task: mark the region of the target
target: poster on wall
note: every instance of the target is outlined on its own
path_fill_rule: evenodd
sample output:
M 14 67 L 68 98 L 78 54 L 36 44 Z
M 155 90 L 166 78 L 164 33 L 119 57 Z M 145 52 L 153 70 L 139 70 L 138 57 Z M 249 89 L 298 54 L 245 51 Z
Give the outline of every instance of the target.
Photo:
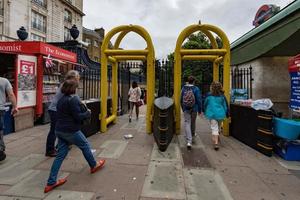
M 36 87 L 37 83 L 36 78 L 37 59 L 36 56 L 18 55 L 18 62 L 17 66 L 18 68 L 17 73 L 18 71 L 17 82 L 18 89 L 17 96 L 17 104 L 18 108 L 31 107 L 36 105 Z
M 291 93 L 290 104 L 290 108 L 294 110 L 300 110 L 300 71 L 298 72 L 290 72 L 291 82 Z

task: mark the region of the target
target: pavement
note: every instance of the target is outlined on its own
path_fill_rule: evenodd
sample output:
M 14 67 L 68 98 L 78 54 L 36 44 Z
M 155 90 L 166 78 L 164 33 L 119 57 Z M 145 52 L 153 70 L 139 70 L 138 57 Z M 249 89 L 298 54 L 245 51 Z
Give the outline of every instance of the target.
M 163 200 L 171 199 L 188 200 L 269 200 L 293 200 L 300 199 L 300 162 L 287 162 L 276 156 L 267 157 L 231 137 L 221 137 L 220 151 L 213 150 L 211 143 L 211 138 L 208 121 L 197 118 L 196 140 L 191 151 L 186 149 L 183 133 L 174 137 L 166 152 L 159 152 L 152 136 L 145 133 L 145 108 L 142 108 L 142 114 L 138 121 L 134 118 L 130 124 L 127 115 L 118 117 L 117 124 L 110 126 L 107 133 L 96 134 L 88 138 L 91 144 L 92 148 L 96 150 L 93 154 L 99 159 L 104 157 L 107 161 L 104 168 L 94 174 L 89 174 L 89 168 L 83 156 L 78 148 L 74 146 L 70 151 L 62 166 L 59 177 L 67 177 L 68 182 L 45 195 L 43 191 L 52 163 L 54 159 L 44 156 L 46 138 L 50 125 L 43 125 L 4 136 L 7 147 L 7 159 L 0 163 L 0 200 L 33 200 L 37 199 L 50 200 Z M 132 134 L 134 138 L 128 139 L 123 138 L 127 134 Z

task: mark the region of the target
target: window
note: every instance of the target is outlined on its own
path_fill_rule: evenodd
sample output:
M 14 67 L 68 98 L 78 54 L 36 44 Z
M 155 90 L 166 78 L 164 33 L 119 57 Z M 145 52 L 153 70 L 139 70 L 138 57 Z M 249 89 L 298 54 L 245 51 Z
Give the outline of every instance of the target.
M 32 0 L 32 3 L 33 1 L 36 5 L 37 4 L 42 7 L 46 8 L 47 7 L 47 3 L 46 0 Z
M 66 41 L 67 40 L 71 40 L 70 29 L 66 27 L 64 27 L 64 40 Z
M 32 28 L 33 28 L 45 33 L 46 31 L 46 17 L 34 11 L 32 11 L 32 17 L 31 22 Z
M 0 0 L 0 16 L 3 16 L 4 15 L 4 11 L 3 0 Z
M 64 21 L 66 21 L 72 23 L 72 15 L 71 11 L 70 11 L 66 9 L 65 8 L 64 15 Z
M 34 41 L 40 41 L 45 42 L 45 37 L 40 36 L 32 33 L 31 36 L 31 40 Z
M 94 46 L 97 47 L 98 47 L 98 41 L 96 39 L 94 42 Z

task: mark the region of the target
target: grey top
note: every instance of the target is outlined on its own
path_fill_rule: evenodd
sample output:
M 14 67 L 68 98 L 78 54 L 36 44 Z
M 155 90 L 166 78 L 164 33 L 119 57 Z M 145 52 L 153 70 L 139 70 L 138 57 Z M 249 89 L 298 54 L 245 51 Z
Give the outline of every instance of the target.
M 51 103 L 48 108 L 48 110 L 53 111 L 55 111 L 56 113 L 57 109 L 57 102 L 65 95 L 61 92 L 61 88 L 60 86 L 57 90 L 55 95 Z
M 6 100 L 6 96 L 8 92 L 8 91 L 12 90 L 12 86 L 11 84 L 6 78 L 0 77 L 0 110 L 6 110 L 5 107 Z

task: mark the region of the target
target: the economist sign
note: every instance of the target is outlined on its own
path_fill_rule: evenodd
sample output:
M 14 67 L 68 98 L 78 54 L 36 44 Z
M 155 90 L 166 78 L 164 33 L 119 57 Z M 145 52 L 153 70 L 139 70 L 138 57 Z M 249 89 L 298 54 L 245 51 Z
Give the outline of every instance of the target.
M 40 54 L 48 56 L 49 55 L 54 58 L 61 59 L 67 61 L 73 62 L 77 62 L 77 55 L 74 53 L 54 46 L 46 43 L 34 41 L 24 41 L 20 42 L 0 42 L 0 52 L 6 52 L 22 54 Z

